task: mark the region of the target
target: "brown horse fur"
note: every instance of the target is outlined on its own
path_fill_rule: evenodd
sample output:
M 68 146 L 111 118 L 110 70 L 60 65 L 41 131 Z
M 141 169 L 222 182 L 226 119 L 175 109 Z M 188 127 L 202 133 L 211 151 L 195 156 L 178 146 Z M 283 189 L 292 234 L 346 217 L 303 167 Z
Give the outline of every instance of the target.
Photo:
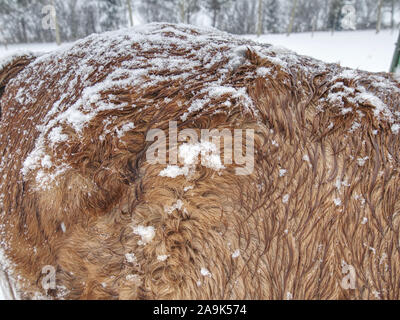
M 152 24 L 145 28 L 91 36 L 71 46 L 39 57 L 14 59 L 0 73 L 1 101 L 1 243 L 10 265 L 8 270 L 15 281 L 21 298 L 47 297 L 66 299 L 400 299 L 400 163 L 399 118 L 400 84 L 389 74 L 378 74 L 346 69 L 334 64 L 327 64 L 280 49 L 236 38 L 227 34 L 180 25 Z M 146 152 L 152 143 L 145 140 L 150 128 L 160 128 L 168 135 L 168 122 L 178 121 L 178 129 L 255 129 L 255 167 L 251 175 L 235 175 L 235 164 L 227 165 L 219 172 L 198 164 L 193 176 L 164 177 L 159 174 L 167 166 L 146 162 Z M 45 265 L 55 266 L 57 287 L 46 292 L 41 285 Z M 155 235 L 151 242 L 142 245 L 132 228 L 138 225 L 154 227 Z M 341 284 L 346 264 L 355 269 L 355 288 L 346 290 Z M 73 107 L 84 115 L 94 112 L 81 127 L 68 112 Z M 208 86 L 215 84 L 232 90 L 221 94 L 209 94 Z M 26 160 L 36 147 L 41 156 L 26 170 Z M 118 68 L 122 69 L 109 86 L 97 86 Z M 51 129 L 61 127 L 63 139 L 51 139 Z M 120 136 L 118 129 L 132 121 L 135 126 Z M 98 88 L 88 101 L 82 98 L 88 88 Z M 188 109 L 199 99 L 204 102 L 201 108 Z M 167 254 L 167 259 L 156 258 Z

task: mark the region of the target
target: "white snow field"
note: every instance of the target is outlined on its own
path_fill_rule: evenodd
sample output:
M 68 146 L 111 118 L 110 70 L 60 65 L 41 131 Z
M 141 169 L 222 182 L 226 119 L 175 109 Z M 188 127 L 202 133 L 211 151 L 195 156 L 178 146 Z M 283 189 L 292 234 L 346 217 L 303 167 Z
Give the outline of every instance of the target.
M 313 37 L 311 33 L 299 33 L 291 34 L 289 37 L 284 34 L 271 34 L 263 35 L 259 38 L 255 35 L 247 35 L 243 37 L 257 41 L 285 47 L 298 53 L 316 58 L 326 62 L 337 63 L 346 67 L 374 72 L 387 72 L 390 66 L 395 46 L 399 31 L 383 30 L 377 35 L 373 29 L 364 31 L 349 31 L 335 32 L 333 35 L 329 32 L 315 32 Z M 20 51 L 47 52 L 57 48 L 56 43 L 47 43 L 43 44 L 27 44 L 9 45 L 7 51 L 3 45 L 0 45 L 0 60 L 5 57 Z

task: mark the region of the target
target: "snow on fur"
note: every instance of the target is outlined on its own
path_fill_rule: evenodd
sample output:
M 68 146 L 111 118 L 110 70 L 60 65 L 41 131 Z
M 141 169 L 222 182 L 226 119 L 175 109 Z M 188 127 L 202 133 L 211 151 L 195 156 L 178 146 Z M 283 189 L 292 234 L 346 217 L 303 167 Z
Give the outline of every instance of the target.
M 30 81 L 32 90 L 17 93 L 16 100 L 22 106 L 39 98 L 37 94 L 46 86 L 47 77 L 36 77 L 39 72 L 62 74 L 52 89 L 60 97 L 51 107 L 37 128 L 39 134 L 34 148 L 26 158 L 22 170 L 24 177 L 35 169 L 38 185 L 44 187 L 65 171 L 66 167 L 63 163 L 54 164 L 43 160 L 49 157 L 49 148 L 54 149 L 60 144 L 68 141 L 68 134 L 62 131 L 62 126 L 69 126 L 78 136 L 99 112 L 126 107 L 127 103 L 117 104 L 112 102 L 112 96 L 102 100 L 102 93 L 118 88 L 131 87 L 144 89 L 165 84 L 172 80 L 181 80 L 182 82 L 201 81 L 206 84 L 181 108 L 187 110 L 180 119 L 184 122 L 190 114 L 205 112 L 216 98 L 224 96 L 229 98 L 219 108 L 228 109 L 232 99 L 240 102 L 248 112 L 256 112 L 252 100 L 244 87 L 235 87 L 227 83 L 230 74 L 240 65 L 246 65 L 245 53 L 249 48 L 262 58 L 268 59 L 274 67 L 262 67 L 245 77 L 275 77 L 277 70 L 289 72 L 295 68 L 313 74 L 331 72 L 331 81 L 338 81 L 320 101 L 322 111 L 325 103 L 335 104 L 340 107 L 348 102 L 369 104 L 375 108 L 375 117 L 391 122 L 394 133 L 398 131 L 399 115 L 391 112 L 381 97 L 388 90 L 400 91 L 393 83 L 378 75 L 369 75 L 374 91 L 370 92 L 361 85 L 354 88 L 346 85 L 345 80 L 364 77 L 366 73 L 337 67 L 327 70 L 326 65 L 316 60 L 298 55 L 286 49 L 245 40 L 214 29 L 203 29 L 182 25 L 154 24 L 118 31 L 92 35 L 71 45 L 39 57 L 13 81 Z M 209 82 L 203 70 L 212 68 L 217 64 L 223 65 L 216 70 L 217 76 Z M 166 176 L 175 176 L 188 173 L 186 169 L 170 167 Z M 74 56 L 85 56 L 78 65 L 68 65 L 68 58 Z M 107 77 L 98 79 L 93 75 L 108 67 Z M 120 138 L 125 131 L 134 128 L 133 124 L 121 129 L 118 134 Z M 140 55 L 144 52 L 158 52 L 150 58 Z M 354 112 L 353 108 L 343 107 L 341 113 Z M 186 52 L 184 55 L 170 56 L 172 51 Z M 46 168 L 47 175 L 39 168 Z

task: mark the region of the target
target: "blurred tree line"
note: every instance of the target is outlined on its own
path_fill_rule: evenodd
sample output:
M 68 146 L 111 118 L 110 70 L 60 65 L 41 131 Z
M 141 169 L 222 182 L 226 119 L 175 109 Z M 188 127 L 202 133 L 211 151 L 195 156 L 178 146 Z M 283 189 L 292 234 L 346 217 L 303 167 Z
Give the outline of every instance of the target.
M 86 36 L 90 34 L 127 27 L 133 24 L 152 22 L 180 22 L 201 25 L 209 25 L 228 32 L 237 34 L 272 33 L 320 31 L 333 31 L 342 29 L 343 7 L 350 4 L 355 10 L 355 28 L 360 29 L 376 28 L 377 32 L 382 28 L 396 28 L 400 17 L 400 0 L 256 0 L 0 0 L 0 42 L 7 43 L 48 42 L 55 40 L 55 31 L 43 27 L 44 8 L 49 5 L 54 4 L 60 38 L 62 42 L 72 41 Z

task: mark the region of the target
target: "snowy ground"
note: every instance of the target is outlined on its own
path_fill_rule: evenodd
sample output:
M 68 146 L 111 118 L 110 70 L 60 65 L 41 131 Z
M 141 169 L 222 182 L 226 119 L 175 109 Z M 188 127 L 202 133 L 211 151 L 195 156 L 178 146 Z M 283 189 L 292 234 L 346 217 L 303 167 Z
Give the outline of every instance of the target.
M 398 35 L 398 31 L 392 32 L 386 29 L 377 35 L 374 30 L 368 30 L 366 31 L 336 32 L 333 35 L 329 32 L 316 32 L 312 38 L 311 33 L 307 33 L 293 34 L 288 37 L 285 35 L 264 35 L 259 38 L 253 34 L 245 37 L 258 41 L 286 47 L 300 54 L 311 56 L 326 62 L 339 63 L 343 66 L 348 67 L 375 72 L 389 71 L 390 66 L 396 42 Z
M 377 35 L 373 29 L 368 31 L 336 32 L 333 35 L 329 32 L 316 32 L 312 38 L 311 33 L 292 34 L 288 38 L 285 34 L 271 35 L 263 35 L 259 38 L 254 35 L 250 35 L 244 36 L 247 38 L 288 48 L 300 54 L 307 55 L 321 60 L 327 62 L 339 63 L 343 66 L 375 72 L 388 71 L 391 63 L 395 43 L 398 35 L 398 31 L 394 32 L 386 29 Z M 46 51 L 50 51 L 58 47 L 54 44 L 50 43 L 47 44 L 10 45 L 7 50 L 2 46 L 0 46 L 0 59 L 17 51 L 28 50 L 35 52 Z
M 1 59 L 9 55 L 20 52 L 32 51 L 33 52 L 46 52 L 51 51 L 57 48 L 57 45 L 54 43 L 47 43 L 41 44 L 43 43 L 38 44 L 34 43 L 36 44 L 26 44 L 8 45 L 7 49 L 3 46 L 5 45 L 0 45 L 0 59 Z

